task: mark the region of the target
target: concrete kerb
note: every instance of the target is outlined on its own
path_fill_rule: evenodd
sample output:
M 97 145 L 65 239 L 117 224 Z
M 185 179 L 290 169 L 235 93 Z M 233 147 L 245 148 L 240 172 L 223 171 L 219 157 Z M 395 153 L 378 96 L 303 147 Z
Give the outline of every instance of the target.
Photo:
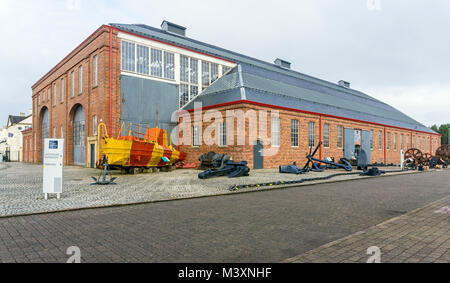
M 130 206 L 157 203 L 162 203 L 172 201 L 180 201 L 184 200 L 208 198 L 222 196 L 229 196 L 237 194 L 241 194 L 259 192 L 281 189 L 288 189 L 296 187 L 312 187 L 316 185 L 327 183 L 334 183 L 347 182 L 382 177 L 390 177 L 409 174 L 415 174 L 437 172 L 434 169 L 421 172 L 419 171 L 408 171 L 397 173 L 382 175 L 377 177 L 365 176 L 360 176 L 356 179 L 328 180 L 318 181 L 314 183 L 304 183 L 284 185 L 248 189 L 214 194 L 197 196 L 176 198 L 171 198 L 156 200 L 137 202 L 110 204 L 95 206 L 88 206 L 75 208 L 61 209 L 52 211 L 48 211 L 25 213 L 9 215 L 0 215 L 0 219 L 12 218 L 17 217 L 38 215 L 51 214 L 63 212 L 71 212 L 85 210 L 105 208 L 109 208 Z
M 369 229 L 373 229 L 381 226 L 385 226 L 385 225 L 400 219 L 403 218 L 408 217 L 415 214 L 446 201 L 450 198 L 450 196 L 448 196 L 433 202 L 423 207 L 419 208 L 398 216 L 390 219 L 379 224 L 373 226 L 366 229 L 336 240 L 321 246 L 312 250 L 306 252 L 299 255 L 282 261 L 281 263 L 293 263 L 304 257 L 306 255 L 318 250 L 330 247 L 334 245 L 345 241 L 353 237 L 366 233 Z

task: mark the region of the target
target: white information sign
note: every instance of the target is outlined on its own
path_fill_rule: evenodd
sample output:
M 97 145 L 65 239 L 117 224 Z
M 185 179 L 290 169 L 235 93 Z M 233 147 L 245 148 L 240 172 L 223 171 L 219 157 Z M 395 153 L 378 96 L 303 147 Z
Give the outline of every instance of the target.
M 355 143 L 361 143 L 361 131 L 359 130 L 355 130 Z
M 401 150 L 400 153 L 401 157 L 400 155 L 401 163 L 401 170 L 403 170 L 405 165 L 405 154 L 404 150 Z
M 57 194 L 57 198 L 59 199 L 62 192 L 63 172 L 64 148 L 64 139 L 45 139 L 44 143 L 43 182 L 43 191 L 45 195 L 45 199 L 48 199 L 48 194 Z

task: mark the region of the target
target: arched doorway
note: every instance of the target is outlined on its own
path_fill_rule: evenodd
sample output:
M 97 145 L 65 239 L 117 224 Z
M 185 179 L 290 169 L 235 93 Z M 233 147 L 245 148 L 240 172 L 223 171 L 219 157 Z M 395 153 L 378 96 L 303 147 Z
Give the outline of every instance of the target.
M 43 108 L 41 111 L 41 118 L 42 116 L 41 123 L 41 128 L 42 134 L 41 132 L 42 142 L 42 161 L 43 163 L 44 151 L 45 143 L 45 139 L 50 137 L 49 135 L 50 131 L 49 116 L 49 111 L 47 108 Z
M 73 132 L 74 140 L 74 165 L 83 166 L 85 165 L 85 113 L 83 108 L 80 104 L 75 110 L 74 115 L 74 134 Z

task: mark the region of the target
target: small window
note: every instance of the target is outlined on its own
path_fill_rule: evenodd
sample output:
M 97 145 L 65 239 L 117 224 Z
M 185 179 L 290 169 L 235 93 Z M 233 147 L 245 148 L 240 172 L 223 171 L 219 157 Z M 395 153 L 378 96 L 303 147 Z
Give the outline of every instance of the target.
M 387 140 L 386 149 L 389 150 L 390 150 L 390 133 L 387 133 L 386 137 L 387 135 Z
M 412 147 L 415 148 L 416 146 L 415 140 L 415 136 L 412 136 Z
M 406 147 L 407 150 L 410 149 L 410 136 L 408 135 L 406 135 L 406 143 L 407 147 L 406 145 L 407 149 Z
M 297 120 L 291 120 L 291 143 L 292 147 L 298 147 L 299 145 L 299 121 Z
M 329 148 L 330 146 L 330 128 L 329 124 L 324 124 L 324 130 L 323 139 L 324 143 L 323 144 L 325 148 Z
M 71 76 L 72 86 L 71 97 L 74 97 L 75 95 L 75 73 L 76 72 L 72 71 Z
M 272 145 L 273 147 L 277 147 L 280 146 L 280 122 L 279 117 L 273 116 L 272 115 L 271 122 L 271 139 Z
M 343 126 L 338 126 L 337 129 L 337 147 L 339 148 L 343 148 Z
M 65 81 L 63 77 L 61 80 L 61 102 L 64 102 L 65 96 Z
M 192 136 L 193 140 L 192 144 L 194 147 L 198 147 L 199 145 L 199 130 L 198 126 L 194 126 L 193 128 L 193 132 Z
M 93 136 L 96 136 L 97 134 L 98 122 L 97 115 L 94 115 L 93 118 Z
M 375 149 L 374 148 L 374 142 L 373 141 L 374 135 L 373 131 L 371 131 L 370 146 L 371 150 Z
M 397 133 L 394 133 L 394 150 L 397 150 Z
M 400 149 L 403 150 L 404 148 L 404 134 L 401 134 L 400 137 Z
M 310 147 L 314 147 L 315 145 L 315 123 L 313 122 L 309 122 L 308 133 L 308 146 Z
M 57 96 L 57 85 L 58 84 L 54 83 L 53 88 L 54 88 L 53 99 L 53 106 L 56 106 Z
M 227 146 L 227 126 L 226 122 L 224 122 L 219 124 L 220 128 L 219 137 L 219 146 Z
M 378 136 L 378 144 L 379 150 L 382 150 L 382 131 L 379 131 Z

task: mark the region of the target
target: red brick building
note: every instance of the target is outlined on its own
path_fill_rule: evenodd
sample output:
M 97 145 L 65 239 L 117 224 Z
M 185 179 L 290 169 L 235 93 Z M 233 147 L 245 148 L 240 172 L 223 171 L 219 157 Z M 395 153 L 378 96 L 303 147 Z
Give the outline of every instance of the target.
M 102 26 L 97 30 L 32 86 L 33 114 L 33 129 L 23 134 L 28 146 L 24 150 L 24 159 L 28 162 L 42 162 L 42 140 L 48 137 L 65 139 L 65 164 L 91 166 L 96 163 L 97 137 L 97 125 L 102 122 L 107 124 L 110 134 L 117 136 L 121 129 L 126 130 L 138 124 L 150 127 L 158 126 L 170 131 L 178 125 L 177 115 L 172 115 L 181 108 L 191 113 L 195 125 L 189 126 L 194 132 L 187 140 L 197 140 L 198 144 L 180 145 L 180 149 L 189 153 L 188 161 L 196 161 L 199 155 L 211 150 L 230 154 L 236 160 L 248 160 L 251 167 L 258 161 L 257 167 L 269 168 L 294 161 L 303 161 L 310 145 L 315 145 L 319 140 L 326 143 L 320 150 L 320 157 L 333 157 L 338 158 L 351 155 L 355 145 L 371 152 L 371 162 L 399 163 L 401 149 L 416 147 L 432 154 L 440 144 L 439 135 L 395 109 L 365 94 L 350 88 L 348 83 L 335 84 L 311 77 L 291 70 L 288 62 L 277 59 L 274 64 L 266 62 L 194 40 L 186 36 L 186 28 L 164 21 L 160 29 L 142 25 L 111 24 Z M 221 124 L 213 135 L 219 143 L 207 146 L 203 144 L 199 131 L 218 121 L 196 121 L 193 112 L 196 102 L 202 102 L 203 112 L 215 109 L 224 113 L 228 110 L 256 111 L 267 110 L 267 139 L 263 149 L 277 148 L 277 154 L 270 156 L 256 156 L 259 151 L 255 144 L 260 137 L 241 131 L 230 123 Z M 244 134 L 246 138 L 245 145 L 235 145 L 230 137 L 239 137 Z M 279 115 L 273 118 L 271 111 L 278 111 Z M 251 125 L 247 120 L 245 127 L 248 131 Z M 258 124 L 265 117 L 256 119 Z M 181 139 L 186 133 L 180 132 Z

